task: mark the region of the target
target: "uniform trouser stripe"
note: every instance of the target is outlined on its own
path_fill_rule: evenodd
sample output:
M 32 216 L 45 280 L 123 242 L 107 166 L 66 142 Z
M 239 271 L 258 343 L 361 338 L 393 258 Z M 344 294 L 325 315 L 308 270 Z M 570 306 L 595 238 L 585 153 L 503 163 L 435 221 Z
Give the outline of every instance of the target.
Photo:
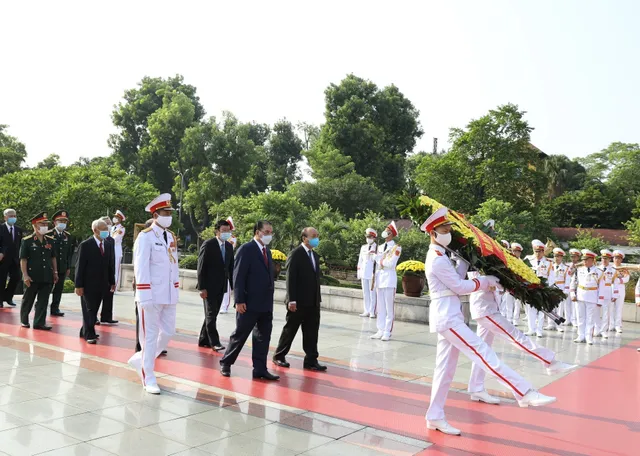
M 490 321 L 504 333 L 508 336 L 511 341 L 536 358 L 547 364 L 552 364 L 536 353 L 532 351 L 523 345 L 519 342 L 508 332 L 500 325 L 494 320 L 490 316 L 485 317 Z
M 141 353 L 141 363 L 144 358 L 145 342 L 146 333 L 145 320 L 145 314 L 143 306 L 139 306 L 140 316 L 141 328 L 139 341 L 140 341 L 141 350 L 140 355 Z M 143 385 L 146 385 L 146 377 L 144 368 L 143 364 L 141 369 Z
M 515 386 L 504 377 L 491 367 L 489 363 L 481 356 L 479 352 L 465 341 L 455 330 L 451 328 L 450 331 L 481 360 L 486 367 L 497 377 L 509 386 L 514 391 L 520 396 L 524 396 L 524 394 L 518 390 Z

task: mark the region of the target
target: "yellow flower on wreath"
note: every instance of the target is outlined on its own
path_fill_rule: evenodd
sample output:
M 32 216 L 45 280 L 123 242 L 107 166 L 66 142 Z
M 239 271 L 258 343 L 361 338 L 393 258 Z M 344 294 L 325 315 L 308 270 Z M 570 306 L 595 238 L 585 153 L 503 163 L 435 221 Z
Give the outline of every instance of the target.
M 276 249 L 271 249 L 272 258 L 274 261 L 285 262 L 287 261 L 287 256 L 282 252 Z
M 425 270 L 424 263 L 420 261 L 413 260 L 409 260 L 401 263 L 397 265 L 396 270 L 400 272 L 405 272 L 409 271 L 418 273 L 419 272 L 424 272 Z

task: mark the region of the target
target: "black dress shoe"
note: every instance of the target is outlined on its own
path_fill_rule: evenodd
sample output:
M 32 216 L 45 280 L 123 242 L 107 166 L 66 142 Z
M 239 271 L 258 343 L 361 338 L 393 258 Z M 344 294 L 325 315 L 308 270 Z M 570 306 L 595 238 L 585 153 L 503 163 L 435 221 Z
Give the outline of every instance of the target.
M 120 322 L 116 320 L 107 320 L 105 321 L 101 321 L 101 324 L 106 325 L 116 325 Z
M 305 369 L 320 372 L 326 371 L 327 370 L 327 366 L 323 365 L 318 364 L 320 363 L 317 363 L 313 364 L 306 364 L 303 366 L 304 368 Z
M 100 325 L 100 321 L 98 319 L 95 324 L 96 325 Z
M 225 347 L 220 344 L 218 344 L 214 346 L 211 348 L 215 351 L 220 351 L 225 350 L 226 347 Z
M 24 328 L 28 328 L 26 329 L 30 328 L 30 324 L 28 323 L 24 324 L 26 323 L 21 323 L 21 327 Z
M 273 363 L 279 367 L 288 368 L 290 367 L 290 362 L 289 364 L 286 360 L 276 359 L 278 358 L 273 358 Z
M 51 316 L 56 317 L 64 317 L 65 314 L 62 312 L 57 312 L 53 313 L 52 311 Z
M 208 344 L 200 344 L 199 342 L 198 346 L 202 348 L 210 348 L 212 347 Z
M 89 344 L 95 345 L 97 342 L 97 340 L 95 339 L 88 339 L 87 342 Z
M 262 379 L 272 381 L 276 381 L 280 379 L 281 378 L 277 375 L 271 374 L 271 373 L 267 371 L 263 373 L 253 373 L 253 379 Z
M 52 329 L 52 326 L 45 325 L 43 326 L 34 326 L 33 329 L 35 330 L 39 330 L 48 331 Z
M 12 307 L 16 307 L 18 305 L 15 302 L 11 301 L 12 302 L 7 302 L 8 305 Z
M 220 364 L 220 371 L 222 376 L 226 377 L 230 377 L 231 373 L 230 365 Z
M 100 335 L 98 334 L 97 333 L 95 337 L 96 339 L 100 338 Z
M 160 354 L 161 356 L 166 355 L 167 355 L 167 350 L 162 350 Z

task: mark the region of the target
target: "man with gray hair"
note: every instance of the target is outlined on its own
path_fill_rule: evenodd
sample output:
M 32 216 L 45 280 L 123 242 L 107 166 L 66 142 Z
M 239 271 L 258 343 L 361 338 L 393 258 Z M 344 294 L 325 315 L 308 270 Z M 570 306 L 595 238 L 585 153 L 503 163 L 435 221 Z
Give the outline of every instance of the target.
M 5 302 L 10 306 L 17 306 L 13 301 L 13 297 L 17 286 L 21 279 L 19 253 L 20 246 L 23 236 L 23 230 L 16 225 L 17 215 L 15 209 L 7 208 L 3 212 L 5 222 L 0 226 L 0 309 Z M 9 280 L 7 285 L 7 276 Z
M 80 331 L 80 337 L 84 337 L 88 344 L 96 344 L 98 336 L 95 331 L 95 327 L 98 307 L 105 297 L 112 294 L 115 288 L 115 251 L 106 247 L 106 240 L 109 234 L 107 224 L 101 219 L 94 221 L 91 226 L 93 232 L 92 236 L 80 244 L 75 272 L 75 292 L 81 299 L 83 319 L 83 325 Z
M 115 325 L 119 322 L 113 319 L 113 300 L 114 292 L 107 292 L 103 298 L 102 303 L 102 308 L 100 314 L 100 319 L 96 321 L 96 324 Z M 100 218 L 100 221 L 104 222 L 107 226 L 109 233 L 108 237 L 105 240 L 105 248 L 112 250 L 115 258 L 115 240 L 111 237 L 112 223 L 111 217 L 105 216 Z M 96 312 L 99 310 L 96 307 Z M 118 284 L 116 284 L 117 289 Z

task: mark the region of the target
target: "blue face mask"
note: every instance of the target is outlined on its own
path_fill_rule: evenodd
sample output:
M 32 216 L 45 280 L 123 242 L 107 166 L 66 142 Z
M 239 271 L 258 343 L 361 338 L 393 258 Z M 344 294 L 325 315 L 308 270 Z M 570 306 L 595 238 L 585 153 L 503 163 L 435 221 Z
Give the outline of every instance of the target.
M 224 232 L 220 234 L 220 239 L 223 241 L 227 241 L 231 238 L 232 234 L 229 232 Z
M 319 247 L 318 246 L 320 241 L 319 238 L 313 238 L 309 240 L 309 245 L 313 248 Z
M 109 231 L 100 231 L 100 238 L 104 240 L 105 239 L 109 236 Z
M 17 218 L 15 217 L 10 217 L 7 219 L 7 223 L 10 225 L 14 225 L 17 221 Z

